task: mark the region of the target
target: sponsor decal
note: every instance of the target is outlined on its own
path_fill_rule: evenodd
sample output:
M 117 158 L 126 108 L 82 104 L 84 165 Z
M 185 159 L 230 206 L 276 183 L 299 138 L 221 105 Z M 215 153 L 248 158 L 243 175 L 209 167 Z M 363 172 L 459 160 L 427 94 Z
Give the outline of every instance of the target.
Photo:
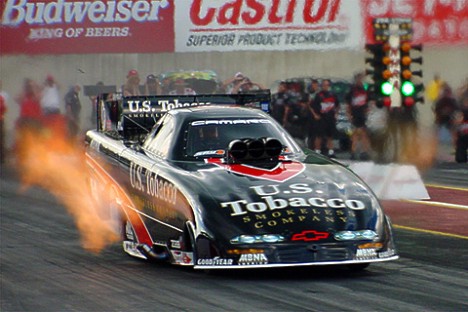
M 394 249 L 389 249 L 389 250 L 381 252 L 378 253 L 378 257 L 381 258 L 388 258 L 394 256 L 396 253 Z
M 219 125 L 236 125 L 257 124 L 271 124 L 271 121 L 266 119 L 226 119 L 224 120 L 203 120 L 195 121 L 191 123 L 191 126 L 195 127 L 196 126 Z
M 194 154 L 194 157 L 197 157 L 211 155 L 216 155 L 221 156 L 225 154 L 225 151 L 223 150 L 210 150 L 208 151 L 201 151 Z
M 279 210 L 294 207 L 298 208 L 303 207 L 324 208 L 339 209 L 348 208 L 354 210 L 361 210 L 365 209 L 364 203 L 360 200 L 336 198 L 326 199 L 318 197 L 311 197 L 307 198 L 301 197 L 295 197 L 286 199 L 280 198 L 275 198 L 271 196 L 260 197 L 264 200 L 262 201 L 254 202 L 250 202 L 246 200 L 239 200 L 220 203 L 221 207 L 226 208 L 226 207 L 231 209 L 231 216 L 238 216 L 247 214 L 249 212 L 256 213 L 260 213 L 268 211 Z
M 209 259 L 198 259 L 197 261 L 197 265 L 216 266 L 220 266 L 233 265 L 233 259 L 216 257 L 215 258 Z
M 256 228 L 271 228 L 282 225 L 300 222 L 323 222 L 332 224 L 348 222 L 350 218 L 355 218 L 355 211 L 365 210 L 366 204 L 361 200 L 345 198 L 323 198 L 323 189 L 318 185 L 317 189 L 305 183 L 295 183 L 286 186 L 278 185 L 261 185 L 249 187 L 259 196 L 260 200 L 256 201 L 251 201 L 243 199 L 224 202 L 220 203 L 221 208 L 228 208 L 231 217 L 242 217 L 243 223 L 253 223 Z
M 221 159 L 210 159 L 206 161 L 213 164 L 231 172 L 241 175 L 258 178 L 259 179 L 268 180 L 278 182 L 284 182 L 288 180 L 293 178 L 301 173 L 305 170 L 305 165 L 301 163 L 293 161 L 284 162 L 278 163 L 275 167 L 271 169 L 255 167 L 251 165 L 241 164 L 226 164 L 222 163 Z
M 268 259 L 265 255 L 264 253 L 257 253 L 253 254 L 242 254 L 239 259 L 238 262 L 239 265 L 261 265 L 268 264 Z
M 339 223 L 344 224 L 351 218 L 355 218 L 355 213 L 351 210 L 321 209 L 314 208 L 310 209 L 301 208 L 297 210 L 290 209 L 279 211 L 270 211 L 266 213 L 256 214 L 252 216 L 248 215 L 242 217 L 242 223 L 253 223 L 255 228 L 259 229 L 262 228 L 273 228 L 280 225 L 285 225 L 310 221 L 315 222 L 328 223 L 333 226 Z
M 170 243 L 171 244 L 171 248 L 173 248 L 180 249 L 181 247 L 181 242 L 178 240 L 171 240 Z
M 306 241 L 304 242 L 316 241 L 328 238 L 330 233 L 326 232 L 321 232 L 313 230 L 306 230 L 299 233 L 297 233 L 292 236 L 291 240 L 294 241 Z
M 146 100 L 128 100 L 125 102 L 128 107 L 129 112 L 132 114 L 146 114 L 166 112 L 176 108 L 191 107 L 207 105 L 211 105 L 211 102 L 182 102 L 178 99 L 171 100 L 160 100 L 156 101 Z M 145 117 L 140 115 L 132 115 L 129 117 Z
M 160 178 L 158 174 L 145 169 L 144 167 L 131 162 L 130 167 L 129 173 L 130 185 L 135 189 L 139 191 L 144 192 L 149 195 L 155 198 L 174 205 L 176 203 L 177 193 L 177 189 L 174 184 L 165 180 L 165 179 Z
M 175 264 L 186 265 L 192 265 L 193 263 L 193 253 L 191 252 L 175 251 L 171 251 L 172 256 L 174 260 Z
M 368 249 L 357 249 L 355 260 L 367 260 L 376 259 L 378 254 L 375 248 L 370 248 Z

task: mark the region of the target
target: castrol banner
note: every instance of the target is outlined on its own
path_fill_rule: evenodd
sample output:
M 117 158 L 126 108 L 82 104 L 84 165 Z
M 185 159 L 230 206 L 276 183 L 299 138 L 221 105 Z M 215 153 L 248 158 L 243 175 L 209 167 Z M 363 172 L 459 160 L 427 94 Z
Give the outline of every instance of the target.
M 340 48 L 356 48 L 363 46 L 362 33 L 361 13 L 359 9 L 359 1 L 339 0 L 233 0 L 229 1 L 221 0 L 186 0 L 177 2 L 175 13 L 176 51 L 182 52 L 247 50 L 302 50 Z
M 413 20 L 413 36 L 412 41 L 416 43 L 422 43 L 426 45 L 468 45 L 468 0 L 366 0 L 362 0 L 362 6 L 363 18 L 365 22 L 365 31 L 367 42 L 373 42 L 373 34 L 372 21 L 374 18 L 387 17 L 410 18 Z
M 139 53 L 174 52 L 174 8 L 173 1 L 163 0 L 148 1 L 144 0 L 135 1 L 125 0 L 2 0 L 0 4 L 1 14 L 1 35 L 0 54 L 59 54 L 108 53 Z

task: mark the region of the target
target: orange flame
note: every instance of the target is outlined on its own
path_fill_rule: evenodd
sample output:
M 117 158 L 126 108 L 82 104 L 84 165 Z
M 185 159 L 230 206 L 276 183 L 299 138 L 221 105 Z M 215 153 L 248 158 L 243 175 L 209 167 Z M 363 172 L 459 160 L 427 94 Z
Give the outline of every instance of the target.
M 99 252 L 106 246 L 117 241 L 119 237 L 112 228 L 110 222 L 99 217 L 100 211 L 106 208 L 99 204 L 92 198 L 89 186 L 89 174 L 86 167 L 84 149 L 74 140 L 67 136 L 66 120 L 61 116 L 47 119 L 43 125 L 39 124 L 34 126 L 30 124 L 22 127 L 18 130 L 17 147 L 17 162 L 22 182 L 25 187 L 35 185 L 44 188 L 64 204 L 69 214 L 73 216 L 77 227 L 81 234 L 82 246 L 88 251 Z

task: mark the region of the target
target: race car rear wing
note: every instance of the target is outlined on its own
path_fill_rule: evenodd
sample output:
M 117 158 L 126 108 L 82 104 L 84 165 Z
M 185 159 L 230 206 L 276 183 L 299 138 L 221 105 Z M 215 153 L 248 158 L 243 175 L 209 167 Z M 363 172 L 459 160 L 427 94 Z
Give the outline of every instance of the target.
M 140 136 L 145 135 L 149 132 L 158 119 L 162 117 L 167 111 L 174 109 L 207 105 L 227 105 L 252 107 L 260 109 L 268 113 L 270 110 L 270 105 L 271 97 L 270 90 L 261 90 L 250 93 L 240 94 L 217 94 L 195 95 L 167 95 L 145 96 L 132 96 L 126 97 L 119 93 L 113 94 L 103 94 L 98 97 L 97 118 L 97 131 L 105 133 L 113 137 L 125 140 L 134 140 Z

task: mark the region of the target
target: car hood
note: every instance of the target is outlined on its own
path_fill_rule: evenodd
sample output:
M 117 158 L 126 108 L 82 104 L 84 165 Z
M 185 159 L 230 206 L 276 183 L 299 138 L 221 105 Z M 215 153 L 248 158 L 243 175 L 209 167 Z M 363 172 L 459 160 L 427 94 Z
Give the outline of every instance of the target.
M 372 229 L 377 232 L 382 231 L 383 215 L 378 201 L 370 189 L 358 177 L 345 167 L 335 164 L 313 164 L 296 161 L 284 161 L 268 167 L 264 167 L 245 164 L 224 164 L 218 159 L 209 159 L 203 165 L 185 166 L 184 170 L 193 178 L 189 181 L 192 189 L 197 189 L 196 194 L 200 212 L 207 232 L 219 239 L 229 240 L 238 235 L 280 234 L 288 236 L 306 231 L 332 234 L 339 231 Z

